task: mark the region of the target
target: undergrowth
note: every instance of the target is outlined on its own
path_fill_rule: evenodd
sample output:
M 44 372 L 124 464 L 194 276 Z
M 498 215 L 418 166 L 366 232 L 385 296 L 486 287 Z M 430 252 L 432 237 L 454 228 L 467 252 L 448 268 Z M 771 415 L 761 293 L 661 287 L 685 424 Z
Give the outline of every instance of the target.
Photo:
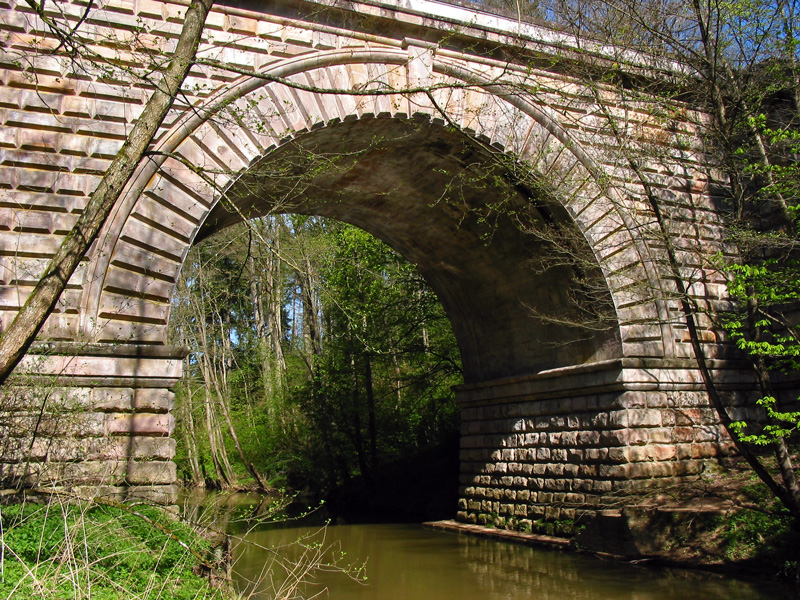
M 28 502 L 0 507 L 0 599 L 21 598 L 87 600 L 157 599 L 170 600 L 221 600 L 232 596 L 224 587 L 214 589 L 202 572 L 209 569 L 210 544 L 192 528 L 161 508 L 150 506 L 112 506 L 89 502 L 66 501 L 58 498 L 42 505 Z
M 725 560 L 733 562 L 741 561 L 763 563 L 770 565 L 773 571 L 794 577 L 798 574 L 798 554 L 800 550 L 797 535 L 797 525 L 787 510 L 782 507 L 770 494 L 764 485 L 759 482 L 741 487 L 740 492 L 750 506 L 758 506 L 762 509 L 742 508 L 716 520 L 715 524 L 719 533 L 719 542 Z

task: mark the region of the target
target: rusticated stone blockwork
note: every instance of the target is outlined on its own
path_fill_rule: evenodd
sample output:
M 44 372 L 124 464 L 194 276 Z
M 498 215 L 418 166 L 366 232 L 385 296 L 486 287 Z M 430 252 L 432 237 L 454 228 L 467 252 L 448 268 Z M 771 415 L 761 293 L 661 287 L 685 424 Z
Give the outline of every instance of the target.
M 651 364 L 648 369 L 625 360 L 546 372 L 530 377 L 460 388 L 457 397 L 463 408 L 462 415 L 460 520 L 481 524 L 512 521 L 571 520 L 591 516 L 595 511 L 623 504 L 628 497 L 641 496 L 700 474 L 712 463 L 731 449 L 732 443 L 709 404 L 702 386 L 687 384 L 692 367 L 663 369 Z M 743 390 L 751 385 L 746 375 L 727 364 L 728 368 L 715 371 L 721 387 Z M 647 383 L 657 371 L 662 378 L 681 383 L 655 386 Z
M 617 493 L 696 473 L 726 445 L 705 408 L 675 280 L 680 276 L 700 313 L 697 324 L 706 357 L 724 359 L 728 349 L 706 314 L 726 305 L 726 283 L 707 258 L 726 253 L 718 177 L 704 145 L 705 115 L 686 104 L 650 95 L 651 84 L 663 92 L 668 64 L 652 68 L 652 58 L 581 44 L 566 34 L 458 6 L 425 0 L 300 1 L 287 3 L 215 3 L 190 77 L 153 143 L 39 336 L 59 343 L 27 358 L 7 396 L 2 473 L 26 481 L 168 486 L 174 481 L 170 387 L 180 378 L 180 362 L 166 340 L 171 301 L 183 261 L 193 243 L 231 223 L 275 211 L 325 215 L 352 223 L 380 237 L 415 264 L 441 299 L 459 341 L 466 385 L 457 393 L 464 409 L 462 518 L 472 520 L 491 514 L 559 517 L 606 501 Z M 184 3 L 152 0 L 99 0 L 58 3 L 51 17 L 76 26 L 88 51 L 79 63 L 52 51 L 61 45 L 26 2 L 0 0 L 0 332 L 8 327 L 124 141 L 152 89 L 153 58 L 169 55 L 179 34 Z M 606 70 L 633 72 L 626 88 L 604 83 Z M 586 313 L 603 313 L 602 327 L 580 326 Z M 679 265 L 670 264 L 663 237 L 670 236 Z M 574 301 L 593 294 L 594 312 Z M 325 166 L 307 163 L 313 156 L 326 156 Z
M 175 442 L 172 438 L 174 393 L 169 390 L 180 376 L 183 350 L 166 347 L 153 348 L 119 345 L 51 343 L 40 345 L 26 357 L 23 368 L 3 391 L 0 424 L 4 435 L 0 441 L 0 480 L 4 485 L 36 487 L 56 486 L 96 493 L 98 486 L 103 493 L 126 496 L 142 494 L 165 501 L 174 501 L 176 474 L 174 462 Z

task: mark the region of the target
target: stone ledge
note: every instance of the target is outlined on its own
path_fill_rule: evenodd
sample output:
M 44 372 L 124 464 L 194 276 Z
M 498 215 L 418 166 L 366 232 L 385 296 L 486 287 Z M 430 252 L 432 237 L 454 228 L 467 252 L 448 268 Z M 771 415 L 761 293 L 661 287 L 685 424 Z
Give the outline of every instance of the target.
M 63 494 L 80 500 L 92 500 L 96 498 L 110 499 L 120 502 L 130 501 L 145 502 L 167 506 L 173 506 L 177 503 L 179 487 L 173 484 L 161 485 L 129 485 L 119 486 L 99 484 L 95 485 L 59 486 L 40 486 L 21 491 L 16 488 L 0 488 L 0 497 L 17 495 L 21 493 L 45 494 Z
M 583 396 L 624 391 L 639 392 L 680 392 L 705 391 L 705 385 L 693 359 L 662 359 L 619 358 L 546 370 L 535 373 L 455 386 L 457 404 L 464 409 L 474 405 L 482 406 L 513 402 L 546 400 L 578 395 Z M 721 389 L 741 391 L 751 388 L 756 391 L 756 383 L 747 362 L 736 360 L 708 360 L 708 364 L 715 382 Z M 781 381 L 782 387 L 798 387 L 797 381 Z
M 493 528 L 477 525 L 462 523 L 451 520 L 440 521 L 423 523 L 423 527 L 430 529 L 488 538 L 508 542 L 525 545 L 543 547 L 560 550 L 569 550 L 571 546 L 571 541 L 565 538 Z
M 179 346 L 168 345 L 97 343 L 69 342 L 58 341 L 60 342 L 35 342 L 28 351 L 28 354 L 42 355 L 110 357 L 183 359 L 189 352 L 188 348 Z

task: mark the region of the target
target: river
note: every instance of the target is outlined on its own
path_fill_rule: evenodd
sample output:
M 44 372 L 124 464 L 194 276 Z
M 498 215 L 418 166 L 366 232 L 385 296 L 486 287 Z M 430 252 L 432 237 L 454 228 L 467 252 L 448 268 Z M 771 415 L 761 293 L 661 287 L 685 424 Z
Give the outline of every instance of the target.
M 591 556 L 530 547 L 463 535 L 428 530 L 417 524 L 356 524 L 304 525 L 299 522 L 260 525 L 251 530 L 241 522 L 231 528 L 234 532 L 232 549 L 234 582 L 241 591 L 253 592 L 256 600 L 317 597 L 338 600 L 682 600 L 698 598 L 705 600 L 776 600 L 789 597 L 786 589 L 769 582 L 739 580 L 693 570 L 657 568 L 610 562 Z M 291 585 L 298 579 L 306 580 L 297 586 Z

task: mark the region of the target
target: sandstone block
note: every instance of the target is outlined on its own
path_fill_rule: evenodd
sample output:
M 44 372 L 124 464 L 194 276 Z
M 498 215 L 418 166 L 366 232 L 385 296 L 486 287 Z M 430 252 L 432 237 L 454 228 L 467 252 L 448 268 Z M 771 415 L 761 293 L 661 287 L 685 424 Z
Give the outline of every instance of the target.
M 142 413 L 138 414 L 109 414 L 105 421 L 105 430 L 107 435 L 133 434 L 155 436 L 169 436 L 174 426 L 174 417 L 170 414 L 153 414 Z
M 135 485 L 146 485 L 173 484 L 177 479 L 176 464 L 171 461 L 163 461 L 141 462 L 130 461 L 125 467 L 125 480 L 129 483 Z
M 135 411 L 159 413 L 171 410 L 174 405 L 174 392 L 161 388 L 141 388 L 137 389 L 125 388 L 95 388 L 94 393 L 94 400 L 97 410 L 112 412 Z

